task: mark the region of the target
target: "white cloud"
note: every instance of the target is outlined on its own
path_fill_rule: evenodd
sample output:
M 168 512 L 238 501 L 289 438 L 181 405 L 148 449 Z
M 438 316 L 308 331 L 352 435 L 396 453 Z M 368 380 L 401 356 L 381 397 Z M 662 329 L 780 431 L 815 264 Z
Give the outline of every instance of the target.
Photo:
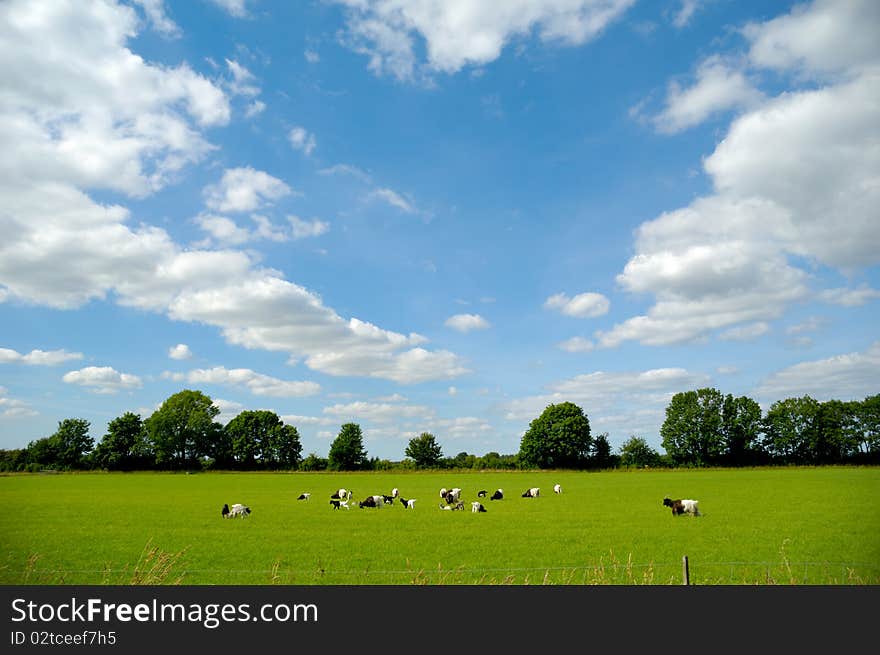
M 592 351 L 595 347 L 594 342 L 585 338 L 576 336 L 569 339 L 558 344 L 559 348 L 568 352 L 575 353 Z
M 133 8 L 109 2 L 84 4 L 70 0 L 46 4 L 12 0 L 0 4 L 0 61 L 15 61 L 15 66 L 5 66 L 3 84 L 5 100 L 0 107 L 0 141 L 7 145 L 0 154 L 0 176 L 20 194 L 44 182 L 117 191 L 141 197 L 164 187 L 185 165 L 202 160 L 213 148 L 191 125 L 206 127 L 226 124 L 231 116 L 228 101 L 220 88 L 184 64 L 176 67 L 152 65 L 130 51 L 126 43 L 137 34 L 138 18 Z
M 708 118 L 723 111 L 746 108 L 755 106 L 762 100 L 763 96 L 748 79 L 742 71 L 731 66 L 718 56 L 712 56 L 701 63 L 696 73 L 696 80 L 692 86 L 683 89 L 677 81 L 670 82 L 667 94 L 665 108 L 652 120 L 659 132 L 676 133 L 701 123 Z
M 687 25 L 704 0 L 681 0 L 681 6 L 673 18 L 673 25 L 677 28 L 681 29 Z
M 465 333 L 474 330 L 490 328 L 490 323 L 484 318 L 477 314 L 458 314 L 450 317 L 445 321 L 444 325 L 460 332 Z
M 822 291 L 819 295 L 820 299 L 825 302 L 845 306 L 860 306 L 880 297 L 880 291 L 864 285 L 856 289 L 842 288 L 830 289 Z
M 325 233 L 329 230 L 329 223 L 316 219 L 308 221 L 292 215 L 287 216 L 292 228 L 292 235 L 293 239 L 299 239 L 319 236 Z
M 610 307 L 610 301 L 602 294 L 590 292 L 585 292 L 569 298 L 565 293 L 560 293 L 550 296 L 544 303 L 544 308 L 556 310 L 568 316 L 579 318 L 586 318 L 597 317 L 606 314 Z
M 211 236 L 217 242 L 230 245 L 240 245 L 250 240 L 252 235 L 249 231 L 240 227 L 232 220 L 226 217 L 210 214 L 201 214 L 194 219 L 197 225 Z
M 803 362 L 774 373 L 761 382 L 754 391 L 755 397 L 770 403 L 788 398 L 809 395 L 818 401 L 861 399 L 878 393 L 877 383 L 878 379 L 877 372 L 880 368 L 880 342 L 875 342 L 864 352 L 854 352 L 813 361 Z
M 282 181 L 262 171 L 258 171 L 249 166 L 225 170 L 222 178 L 219 183 L 205 187 L 203 193 L 207 207 L 216 211 L 226 211 L 239 212 L 254 211 L 273 201 L 278 200 L 292 193 L 290 187 Z
M 121 373 L 109 366 L 101 367 L 91 366 L 67 373 L 61 378 L 65 383 L 78 385 L 82 386 L 95 393 L 102 394 L 113 394 L 123 390 L 129 390 L 142 387 L 142 383 L 139 377 L 131 374 Z
M 192 352 L 187 344 L 180 343 L 168 349 L 168 357 L 175 360 L 186 360 L 192 358 Z
M 59 0 L 48 4 L 14 0 L 0 3 L 0 60 L 17 62 L 5 68 L 0 116 L 0 230 L 0 301 L 20 300 L 61 309 L 74 309 L 92 300 L 109 298 L 122 305 L 162 313 L 174 320 L 201 322 L 219 328 L 229 342 L 284 353 L 328 374 L 368 376 L 408 383 L 459 376 L 467 372 L 457 354 L 423 349 L 424 337 L 387 331 L 353 317 L 342 318 L 313 293 L 282 278 L 279 272 L 258 267 L 253 255 L 237 250 L 184 249 L 163 229 L 134 221 L 126 206 L 93 200 L 85 189 L 112 190 L 140 198 L 162 188 L 179 170 L 212 150 L 197 129 L 228 123 L 230 106 L 222 90 L 186 66 L 154 66 L 128 49 L 128 41 L 136 37 L 137 15 L 133 8 L 111 2 L 89 3 Z M 216 212 L 251 212 L 292 193 L 284 182 L 252 167 L 227 169 L 220 181 L 204 190 L 209 209 Z M 275 227 L 255 219 L 257 236 L 278 233 Z
M 308 63 L 312 64 L 316 64 L 320 61 L 320 57 L 319 53 L 313 50 L 305 50 L 304 53 L 304 57 Z
M 795 9 L 790 15 L 744 30 L 753 45 L 747 59 L 753 66 L 772 67 L 784 72 L 826 74 L 825 84 L 787 92 L 761 102 L 735 120 L 713 153 L 704 160 L 704 167 L 713 182 L 714 193 L 644 224 L 637 231 L 636 252 L 617 279 L 625 291 L 654 294 L 656 302 L 644 315 L 633 317 L 596 336 L 602 346 L 613 346 L 630 339 L 653 345 L 704 339 L 711 332 L 743 323 L 767 321 L 780 317 L 791 303 L 809 296 L 807 266 L 822 264 L 848 273 L 880 262 L 880 221 L 876 210 L 880 202 L 880 122 L 880 53 L 870 18 L 879 11 L 876 4 L 815 2 Z M 821 65 L 835 42 L 833 65 Z M 826 299 L 847 297 L 842 293 L 829 292 Z
M 429 419 L 434 416 L 434 411 L 426 406 L 383 403 L 373 403 L 361 401 L 345 404 L 337 404 L 323 409 L 323 413 L 342 421 L 353 420 L 373 421 L 383 423 L 398 421 L 405 419 Z
M 548 405 L 564 402 L 573 402 L 582 408 L 588 416 L 593 434 L 605 431 L 616 431 L 627 435 L 645 433 L 656 436 L 663 421 L 665 409 L 674 394 L 685 390 L 703 387 L 709 383 L 707 376 L 678 368 L 662 368 L 636 372 L 607 372 L 599 371 L 556 382 L 548 386 L 544 394 L 517 399 L 505 403 L 506 419 L 526 424 L 540 415 Z
M 236 18 L 244 18 L 248 16 L 248 4 L 249 0 L 208 0 L 231 15 Z
M 240 95 L 248 97 L 254 97 L 260 94 L 261 90 L 256 83 L 256 77 L 245 67 L 235 60 L 225 59 L 227 66 L 232 77 L 229 87 L 230 91 L 233 95 Z
M 220 424 L 225 425 L 246 408 L 244 405 L 236 401 L 232 401 L 223 399 L 216 398 L 212 400 L 212 404 L 217 407 L 220 411 L 215 420 Z
M 252 118 L 258 115 L 263 112 L 266 108 L 266 104 L 259 100 L 255 100 L 246 107 L 245 112 L 245 118 Z
M 288 138 L 293 148 L 303 152 L 308 156 L 312 153 L 316 146 L 316 140 L 313 134 L 309 133 L 306 129 L 300 126 L 296 126 L 289 131 Z
M 542 41 L 572 45 L 580 45 L 595 37 L 633 5 L 634 0 L 507 0 L 502 3 L 477 3 L 467 0 L 334 0 L 349 7 L 346 43 L 357 52 L 368 57 L 370 70 L 377 74 L 390 74 L 401 80 L 413 80 L 422 76 L 421 68 L 428 72 L 454 73 L 466 66 L 481 66 L 497 59 L 506 45 L 514 39 L 536 34 Z M 421 66 L 417 61 L 416 52 L 421 49 L 415 37 L 423 39 L 427 61 Z
M 719 339 L 731 341 L 751 341 L 769 332 L 769 325 L 765 322 L 759 321 L 753 323 L 728 329 L 719 335 Z
M 178 38 L 182 35 L 182 31 L 176 23 L 168 17 L 163 0 L 133 0 L 134 3 L 142 8 L 150 23 L 155 30 L 164 36 L 170 38 Z
M 387 203 L 397 208 L 406 213 L 414 213 L 417 211 L 413 204 L 398 193 L 391 189 L 387 188 L 379 188 L 374 190 L 368 195 L 368 199 L 378 199 Z
M 859 70 L 876 66 L 880 53 L 880 42 L 877 38 L 877 26 L 880 22 L 880 5 L 874 0 L 817 0 L 795 6 L 791 12 L 764 23 L 751 23 L 742 30 L 751 43 L 749 57 L 753 65 L 776 70 L 794 70 L 807 73 L 823 73 Z
M 71 353 L 64 350 L 43 351 L 39 349 L 35 349 L 26 354 L 22 354 L 14 350 L 5 348 L 0 348 L 0 364 L 7 363 L 21 363 L 29 365 L 54 366 L 68 361 L 83 359 L 83 354 L 76 352 Z
M 37 416 L 39 413 L 32 409 L 26 402 L 19 399 L 9 397 L 7 388 L 0 386 L 0 418 L 23 418 Z
M 192 384 L 210 384 L 246 388 L 255 395 L 277 397 L 302 397 L 317 394 L 320 390 L 320 385 L 310 381 L 288 381 L 261 374 L 249 369 L 243 368 L 230 369 L 220 366 L 209 369 L 194 369 L 185 374 L 186 381 Z
M 336 164 L 336 165 L 318 170 L 318 174 L 323 175 L 349 175 L 357 178 L 368 183 L 371 179 L 371 176 L 366 172 L 355 166 L 347 164 Z

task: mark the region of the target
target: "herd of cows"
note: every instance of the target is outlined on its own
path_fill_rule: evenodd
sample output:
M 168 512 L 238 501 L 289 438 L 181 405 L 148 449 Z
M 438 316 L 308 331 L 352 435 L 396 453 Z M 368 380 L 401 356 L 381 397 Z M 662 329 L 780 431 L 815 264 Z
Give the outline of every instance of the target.
M 380 508 L 386 505 L 392 505 L 398 500 L 405 509 L 414 509 L 416 499 L 407 499 L 401 496 L 398 488 L 394 488 L 389 495 L 380 494 L 367 496 L 362 500 L 357 502 L 358 508 Z M 670 507 L 673 516 L 688 514 L 692 516 L 701 516 L 696 499 L 671 499 L 667 496 L 662 501 L 663 506 Z M 448 511 L 465 510 L 465 505 L 461 498 L 462 488 L 440 488 L 440 496 L 439 509 Z M 352 490 L 339 487 L 330 497 L 329 504 L 334 509 L 350 509 Z M 247 517 L 251 512 L 250 507 L 237 502 L 230 507 L 227 503 L 223 505 L 221 512 L 223 518 Z M 530 487 L 520 495 L 524 498 L 537 498 L 540 494 L 540 487 Z M 475 513 L 487 512 L 486 507 L 478 500 L 471 502 L 471 511 Z M 504 499 L 503 489 L 496 489 L 488 500 L 494 501 Z M 307 501 L 311 496 L 311 492 L 302 492 L 296 500 Z M 562 494 L 562 487 L 557 482 L 553 489 L 556 494 Z M 488 494 L 488 490 L 480 490 L 477 494 L 478 498 L 485 498 Z

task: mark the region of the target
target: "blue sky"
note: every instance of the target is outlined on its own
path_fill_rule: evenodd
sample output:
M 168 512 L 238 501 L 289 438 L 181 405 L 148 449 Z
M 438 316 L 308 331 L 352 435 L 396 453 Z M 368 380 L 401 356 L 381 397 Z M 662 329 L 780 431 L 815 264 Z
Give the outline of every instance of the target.
M 325 456 L 342 423 L 360 423 L 369 456 L 401 460 L 409 438 L 433 432 L 446 454 L 516 453 L 527 425 L 550 403 L 572 401 L 586 410 L 594 434 L 607 432 L 614 448 L 635 434 L 660 449 L 659 429 L 672 394 L 709 385 L 768 405 L 788 397 L 860 399 L 880 391 L 880 119 L 880 5 L 871 0 L 792 2 L 581 0 L 330 0 L 56 1 L 46 3 L 12 0 L 0 6 L 0 438 L 0 448 L 15 448 L 52 433 L 63 418 L 86 418 L 99 441 L 109 421 L 129 410 L 146 416 L 184 387 L 202 390 L 221 408 L 223 422 L 245 409 L 271 409 L 299 430 L 305 452 Z

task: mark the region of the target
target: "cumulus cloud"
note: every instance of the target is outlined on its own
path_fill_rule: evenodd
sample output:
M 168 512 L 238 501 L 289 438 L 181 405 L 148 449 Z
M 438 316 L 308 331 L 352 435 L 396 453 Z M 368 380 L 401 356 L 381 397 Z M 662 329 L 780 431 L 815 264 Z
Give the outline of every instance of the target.
M 22 354 L 14 350 L 5 348 L 0 348 L 0 364 L 7 363 L 21 363 L 29 365 L 54 366 L 69 361 L 83 359 L 83 354 L 76 352 L 72 353 L 62 349 L 61 350 L 45 351 L 39 349 L 35 349 L 26 354 Z
M 865 351 L 848 353 L 818 360 L 803 362 L 771 374 L 758 385 L 754 392 L 754 396 L 767 404 L 788 398 L 808 395 L 819 401 L 834 399 L 841 400 L 861 399 L 877 393 L 877 372 L 880 368 L 880 342 L 874 342 Z
M 704 0 L 681 0 L 681 4 L 678 10 L 675 14 L 672 20 L 674 26 L 680 29 L 686 26 L 690 23 L 691 19 L 699 8 L 703 1 Z
M 229 123 L 229 102 L 223 90 L 187 66 L 154 65 L 130 51 L 129 42 L 137 35 L 138 17 L 134 8 L 112 2 L 88 3 L 60 0 L 48 4 L 11 0 L 0 4 L 0 60 L 17 62 L 4 70 L 3 98 L 0 107 L 0 207 L 0 301 L 20 300 L 61 309 L 74 309 L 90 301 L 110 298 L 121 305 L 162 313 L 174 320 L 200 322 L 218 328 L 230 343 L 285 353 L 327 374 L 369 376 L 409 383 L 457 376 L 467 372 L 457 354 L 423 349 L 424 337 L 395 333 L 355 318 L 341 318 L 315 294 L 283 278 L 280 272 L 260 267 L 249 252 L 181 247 L 164 229 L 136 221 L 125 205 L 90 198 L 86 190 L 109 190 L 139 198 L 163 188 L 184 167 L 213 150 L 199 130 Z M 204 189 L 208 208 L 222 218 L 223 212 L 253 212 L 292 193 L 283 181 L 249 167 L 227 168 L 219 182 Z M 252 217 L 256 226 L 249 234 L 269 238 L 279 230 Z M 220 221 L 205 224 L 216 232 L 231 226 Z M 86 373 L 71 378 L 86 380 Z
M 163 0 L 133 0 L 133 3 L 141 7 L 153 28 L 162 35 L 168 38 L 178 38 L 182 35 L 182 31 L 178 25 L 172 20 L 167 15 Z
M 291 226 L 293 239 L 300 239 L 320 236 L 329 230 L 329 223 L 317 219 L 309 220 L 301 219 L 296 216 L 291 215 L 287 217 Z
M 543 394 L 512 400 L 504 404 L 505 418 L 526 424 L 541 414 L 548 405 L 564 402 L 572 402 L 583 408 L 587 414 L 594 432 L 609 431 L 621 431 L 627 434 L 644 433 L 656 435 L 662 422 L 665 409 L 674 394 L 688 389 L 699 388 L 709 383 L 707 376 L 678 368 L 661 368 L 643 371 L 627 372 L 612 372 L 598 371 L 577 376 L 549 384 Z
M 726 330 L 719 335 L 719 339 L 730 341 L 751 341 L 769 332 L 770 328 L 766 322 L 761 321 L 739 326 Z
M 587 292 L 570 297 L 563 293 L 559 293 L 551 296 L 544 303 L 545 308 L 558 311 L 565 315 L 578 318 L 589 318 L 596 317 L 606 314 L 610 307 L 610 302 L 603 294 Z
M 250 369 L 244 368 L 229 369 L 220 366 L 207 369 L 195 369 L 184 374 L 183 379 L 192 384 L 208 384 L 221 385 L 248 389 L 252 394 L 260 396 L 283 397 L 301 397 L 313 395 L 320 391 L 320 385 L 310 381 L 293 381 L 283 380 L 256 372 Z
M 131 390 L 142 386 L 141 379 L 135 375 L 119 372 L 108 366 L 100 367 L 91 366 L 67 373 L 61 378 L 65 383 L 79 385 L 97 394 L 114 394 L 120 391 Z
M 536 35 L 544 42 L 568 45 L 580 45 L 594 38 L 619 17 L 633 4 L 635 0 L 508 0 L 502 3 L 476 3 L 468 0 L 333 0 L 348 7 L 346 44 L 357 52 L 368 57 L 370 70 L 378 75 L 389 74 L 401 80 L 412 81 L 437 72 L 452 74 L 467 66 L 482 66 L 497 59 L 506 45 L 513 39 Z M 426 60 L 423 64 L 417 60 L 423 42 Z
M 309 133 L 306 129 L 300 126 L 296 126 L 289 131 L 288 138 L 291 145 L 295 150 L 301 151 L 308 156 L 312 153 L 316 146 L 316 140 L 313 134 Z
M 384 423 L 397 421 L 405 419 L 431 419 L 434 415 L 434 410 L 426 406 L 385 403 L 374 403 L 361 401 L 350 403 L 333 405 L 323 409 L 324 414 L 335 418 L 339 421 L 355 420 L 372 421 Z
M 249 14 L 248 6 L 249 0 L 209 0 L 209 1 L 229 14 L 233 17 L 238 18 L 246 18 Z
M 880 187 L 875 183 L 880 176 L 880 54 L 870 18 L 878 13 L 876 2 L 833 3 L 817 1 L 767 23 L 753 24 L 743 31 L 753 46 L 746 58 L 754 66 L 769 67 L 796 75 L 822 75 L 825 83 L 763 99 L 733 121 L 724 138 L 703 162 L 713 184 L 713 193 L 641 225 L 636 234 L 636 252 L 616 280 L 625 291 L 654 294 L 655 303 L 644 315 L 635 316 L 595 335 L 600 346 L 614 346 L 629 339 L 653 345 L 699 340 L 740 324 L 768 322 L 780 317 L 791 303 L 808 297 L 810 276 L 803 263 L 824 265 L 848 272 L 880 262 Z M 833 58 L 828 52 L 833 41 L 838 46 Z M 807 28 L 825 26 L 816 35 Z
M 490 323 L 484 318 L 477 314 L 458 314 L 450 317 L 445 321 L 444 325 L 460 332 L 465 333 L 473 330 L 486 329 L 490 327 Z
M 592 351 L 595 347 L 595 343 L 591 340 L 580 337 L 573 337 L 558 344 L 559 348 L 568 352 L 572 353 L 587 352 Z
M 168 357 L 177 360 L 186 360 L 192 358 L 192 352 L 187 344 L 180 343 L 168 349 Z
M 658 131 L 665 133 L 676 133 L 701 123 L 710 117 L 728 110 L 752 107 L 758 104 L 764 96 L 752 83 L 743 71 L 731 66 L 716 54 L 701 63 L 696 73 L 696 81 L 690 86 L 684 89 L 678 81 L 670 82 L 667 94 L 665 108 L 652 120 Z
M 216 184 L 207 186 L 203 191 L 206 205 L 211 209 L 218 211 L 244 212 L 256 210 L 291 193 L 290 187 L 282 181 L 262 171 L 258 171 L 249 166 L 225 170 L 221 180 Z
M 228 85 L 231 93 L 235 95 L 241 95 L 249 97 L 253 97 L 259 95 L 261 91 L 257 83 L 256 77 L 245 67 L 235 60 L 225 59 L 227 66 L 232 78 Z
M 844 288 L 828 289 L 820 292 L 819 297 L 823 302 L 845 306 L 860 306 L 880 297 L 880 291 L 864 285 L 856 289 Z
M 32 409 L 27 402 L 8 396 L 8 390 L 4 387 L 0 386 L 0 418 L 7 418 L 11 419 L 37 416 L 39 413 Z

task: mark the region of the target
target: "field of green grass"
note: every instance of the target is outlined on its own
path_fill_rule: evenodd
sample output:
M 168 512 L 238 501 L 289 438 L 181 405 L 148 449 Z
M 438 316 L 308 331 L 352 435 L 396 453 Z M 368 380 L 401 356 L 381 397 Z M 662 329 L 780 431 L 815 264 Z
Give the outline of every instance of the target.
M 0 584 L 345 584 L 682 584 L 682 558 L 687 555 L 691 584 L 880 584 L 880 468 L 831 467 L 598 472 L 262 473 L 141 474 L 33 474 L 0 476 L 0 547 Z M 332 510 L 328 497 L 338 487 L 352 488 L 354 501 L 398 487 L 402 496 L 417 499 L 412 511 L 397 504 L 379 509 Z M 672 516 L 662 498 L 698 498 L 703 516 Z M 466 511 L 440 511 L 440 487 L 462 487 Z M 506 493 L 502 501 L 483 500 L 487 513 L 471 513 L 470 504 L 481 488 L 492 493 L 498 487 Z M 222 520 L 220 507 L 238 502 L 248 504 L 254 512 L 246 519 Z M 526 500 L 519 495 L 529 487 L 540 486 L 541 497 Z M 313 494 L 307 502 L 295 499 L 305 491 Z M 556 496 L 551 489 L 558 481 L 564 492 Z

